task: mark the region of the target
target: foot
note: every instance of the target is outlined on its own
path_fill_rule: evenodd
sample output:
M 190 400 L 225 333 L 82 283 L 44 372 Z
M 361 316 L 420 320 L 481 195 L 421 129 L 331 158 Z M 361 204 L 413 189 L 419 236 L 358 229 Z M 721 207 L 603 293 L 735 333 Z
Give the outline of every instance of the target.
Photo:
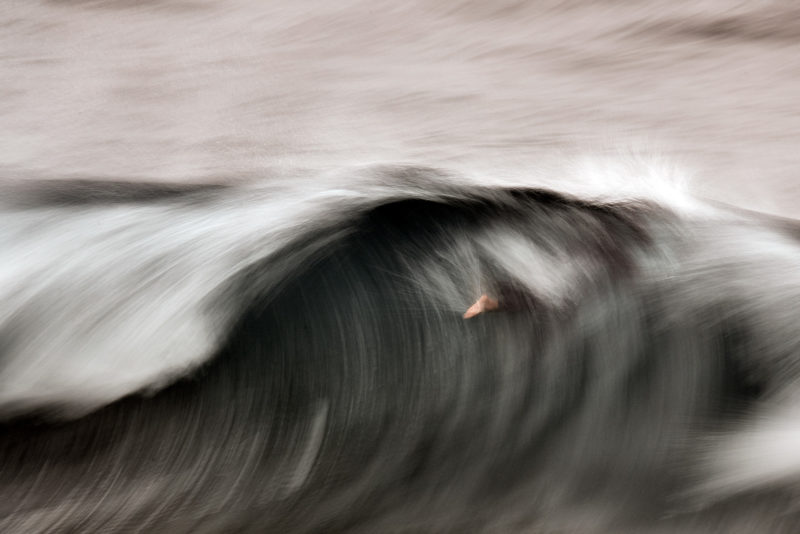
M 499 308 L 499 303 L 495 300 L 484 294 L 464 313 L 463 318 L 468 319 L 477 315 L 485 311 L 491 311 Z

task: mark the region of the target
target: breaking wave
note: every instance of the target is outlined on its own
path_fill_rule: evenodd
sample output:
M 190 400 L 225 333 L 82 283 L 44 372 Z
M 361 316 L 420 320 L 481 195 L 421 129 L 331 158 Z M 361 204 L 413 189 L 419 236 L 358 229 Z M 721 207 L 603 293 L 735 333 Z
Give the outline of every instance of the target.
M 774 532 L 791 532 L 798 519 L 792 496 L 800 470 L 796 427 L 799 336 L 796 331 L 800 226 L 793 222 L 667 194 L 663 188 L 601 194 L 586 186 L 562 192 L 535 186 L 468 179 L 439 170 L 409 166 L 381 166 L 253 184 L 181 187 L 82 181 L 5 184 L 1 203 L 0 410 L 4 423 L 0 445 L 0 524 L 5 532 L 731 532 L 752 525 Z

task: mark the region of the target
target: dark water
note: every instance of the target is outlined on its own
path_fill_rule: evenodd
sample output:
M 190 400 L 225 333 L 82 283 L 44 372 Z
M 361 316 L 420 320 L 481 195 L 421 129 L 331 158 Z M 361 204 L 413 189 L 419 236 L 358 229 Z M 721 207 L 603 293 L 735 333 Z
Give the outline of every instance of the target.
M 381 167 L 329 177 L 329 183 L 188 188 L 94 182 L 30 182 L 5 188 L 3 201 L 5 268 L 0 459 L 0 522 L 6 532 L 747 532 L 758 526 L 773 532 L 794 532 L 798 521 L 794 497 L 798 473 L 796 304 L 800 289 L 795 272 L 800 256 L 797 222 L 691 201 L 662 203 L 652 197 L 604 198 L 564 196 L 543 189 L 462 183 L 464 177 L 415 167 Z M 499 307 L 465 320 L 464 311 L 482 294 L 492 295 Z

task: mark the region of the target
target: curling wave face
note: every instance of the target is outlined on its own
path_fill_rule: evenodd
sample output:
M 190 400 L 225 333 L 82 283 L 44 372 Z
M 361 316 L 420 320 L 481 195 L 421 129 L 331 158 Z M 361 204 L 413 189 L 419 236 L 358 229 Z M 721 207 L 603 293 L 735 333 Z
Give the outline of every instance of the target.
M 0 526 L 4 532 L 752 532 L 793 532 L 799 520 L 793 496 L 800 478 L 798 347 L 795 307 L 800 295 L 800 224 L 699 201 L 662 202 L 663 197 L 557 193 L 541 188 L 469 182 L 438 170 L 400 166 L 361 169 L 323 178 L 308 176 L 262 185 L 183 187 L 86 182 L 6 184 L 1 203 L 0 366 Z M 465 312 L 484 294 L 492 304 L 465 319 Z

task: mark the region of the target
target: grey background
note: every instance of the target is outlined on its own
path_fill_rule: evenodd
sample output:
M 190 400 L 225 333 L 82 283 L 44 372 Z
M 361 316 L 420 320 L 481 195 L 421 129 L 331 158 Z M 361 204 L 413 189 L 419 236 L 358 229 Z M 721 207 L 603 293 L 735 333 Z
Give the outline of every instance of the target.
M 603 153 L 622 149 L 663 154 L 691 171 L 697 191 L 754 208 L 790 215 L 797 213 L 800 117 L 800 5 L 792 1 L 536 1 L 300 1 L 33 1 L 8 0 L 0 5 L 0 173 L 5 178 L 81 176 L 186 181 L 256 177 L 284 168 L 326 169 L 378 161 L 419 162 L 490 174 L 521 174 L 547 161 L 589 151 Z

